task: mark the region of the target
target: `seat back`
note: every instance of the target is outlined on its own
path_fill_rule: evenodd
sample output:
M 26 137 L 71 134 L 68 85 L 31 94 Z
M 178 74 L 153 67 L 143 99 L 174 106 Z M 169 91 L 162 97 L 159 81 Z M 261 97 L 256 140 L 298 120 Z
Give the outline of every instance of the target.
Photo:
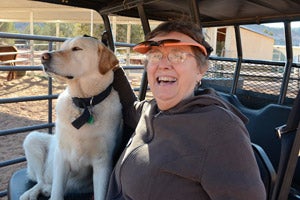
M 278 128 L 278 134 L 281 139 L 281 150 L 279 166 L 277 172 L 278 173 L 272 198 L 274 200 L 280 199 L 279 200 L 288 198 L 288 197 L 292 183 L 292 181 L 297 164 L 299 155 L 300 143 L 300 89 L 295 100 L 287 121 L 285 125 Z
M 265 152 L 259 145 L 252 143 L 252 147 L 255 155 L 258 166 L 260 170 L 260 174 L 266 190 L 267 198 L 268 199 L 270 199 L 273 191 L 276 179 L 276 173 L 274 168 L 266 153 Z
M 240 110 L 250 121 L 245 125 L 248 131 L 252 142 L 258 145 L 265 151 L 271 162 L 276 172 L 279 164 L 281 147 L 281 142 L 276 133 L 276 128 L 286 123 L 288 119 L 291 109 L 292 108 L 284 105 L 270 104 L 260 109 L 250 109 L 241 104 L 237 97 L 234 95 L 222 93 L 218 93 L 222 98 L 230 103 Z

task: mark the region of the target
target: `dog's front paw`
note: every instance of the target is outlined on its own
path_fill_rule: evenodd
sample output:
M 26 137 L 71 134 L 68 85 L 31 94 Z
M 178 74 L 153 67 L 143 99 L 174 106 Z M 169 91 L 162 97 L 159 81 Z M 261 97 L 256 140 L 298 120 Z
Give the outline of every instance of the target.
M 40 192 L 39 187 L 34 186 L 34 187 L 27 191 L 22 195 L 21 194 L 20 200 L 37 200 L 38 196 Z
M 51 195 L 49 199 L 50 200 L 64 200 L 64 195 L 61 193 L 57 193 L 54 188 L 54 191 L 51 191 Z
M 21 194 L 20 200 L 37 200 L 39 195 L 41 194 L 47 197 L 49 197 L 51 192 L 51 185 L 47 184 L 45 184 L 37 183 L 37 184 L 33 186 L 30 190 L 26 191 L 22 196 Z
M 44 185 L 44 187 L 42 189 L 41 193 L 46 197 L 50 197 L 51 193 L 51 190 L 52 188 L 50 184 L 46 184 L 48 185 Z
M 20 200 L 30 200 L 29 194 L 28 191 L 26 192 L 25 193 L 21 195 Z
M 54 197 L 53 197 L 51 196 L 49 200 L 64 200 L 63 196 L 62 198 Z

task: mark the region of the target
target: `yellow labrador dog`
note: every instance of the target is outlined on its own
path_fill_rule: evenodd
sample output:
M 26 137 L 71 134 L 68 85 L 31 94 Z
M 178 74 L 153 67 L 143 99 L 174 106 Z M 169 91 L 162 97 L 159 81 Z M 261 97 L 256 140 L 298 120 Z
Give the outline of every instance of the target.
M 56 107 L 56 123 L 55 134 L 51 135 L 39 132 L 33 132 L 28 135 L 23 143 L 28 164 L 28 174 L 29 178 L 37 182 L 35 186 L 23 194 L 20 199 L 23 200 L 30 200 L 37 199 L 38 195 L 51 196 L 50 200 L 62 200 L 68 191 L 76 191 L 89 192 L 94 191 L 94 200 L 101 200 L 105 198 L 109 178 L 112 167 L 112 158 L 121 126 L 121 106 L 118 94 L 112 87 L 113 77 L 113 68 L 118 65 L 118 61 L 114 54 L 99 41 L 90 37 L 78 37 L 68 40 L 63 43 L 60 50 L 43 54 L 41 59 L 45 72 L 65 81 L 67 85 L 66 89 L 59 96 Z

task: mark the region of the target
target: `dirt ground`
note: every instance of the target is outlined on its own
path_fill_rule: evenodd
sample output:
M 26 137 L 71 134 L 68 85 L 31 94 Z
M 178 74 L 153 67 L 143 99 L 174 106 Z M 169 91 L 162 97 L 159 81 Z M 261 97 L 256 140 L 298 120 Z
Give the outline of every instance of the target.
M 26 126 L 35 125 L 48 122 L 48 101 L 31 101 L 28 102 L 0 104 L 0 130 L 4 130 Z M 48 95 L 48 79 L 43 72 L 28 72 L 24 77 L 10 81 L 6 81 L 7 72 L 0 72 L 0 98 L 8 98 L 38 95 Z M 5 136 L 0 136 L 0 162 L 6 161 L 24 156 L 24 152 L 22 147 L 22 143 L 25 137 L 29 133 L 21 133 Z M 12 173 L 18 169 L 25 167 L 25 163 L 0 168 L 0 190 L 6 190 L 8 181 Z M 65 88 L 64 84 L 54 81 L 53 82 L 53 94 L 58 94 Z M 53 109 L 53 120 L 55 120 L 55 113 Z M 53 108 L 55 105 L 56 99 L 53 102 Z M 7 199 L 5 196 L 4 198 L 0 198 L 1 200 Z

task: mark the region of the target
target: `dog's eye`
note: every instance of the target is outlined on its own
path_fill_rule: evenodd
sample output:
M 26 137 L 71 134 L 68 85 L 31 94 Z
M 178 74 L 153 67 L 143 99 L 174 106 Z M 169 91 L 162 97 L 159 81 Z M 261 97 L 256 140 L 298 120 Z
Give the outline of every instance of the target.
M 72 51 L 76 51 L 83 50 L 79 47 L 74 47 L 73 46 Z

